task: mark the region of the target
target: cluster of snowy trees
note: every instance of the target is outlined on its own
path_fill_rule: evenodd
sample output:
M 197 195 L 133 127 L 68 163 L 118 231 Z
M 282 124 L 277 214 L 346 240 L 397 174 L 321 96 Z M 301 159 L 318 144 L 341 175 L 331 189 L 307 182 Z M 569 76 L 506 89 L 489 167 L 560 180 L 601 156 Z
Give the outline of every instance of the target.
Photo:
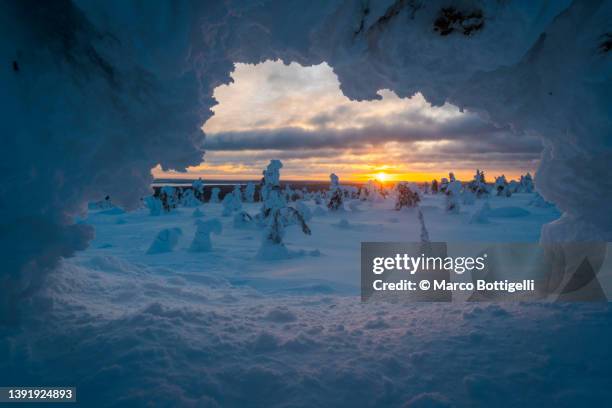
M 477 169 L 473 179 L 466 183 L 459 182 L 452 171 L 446 178 L 421 186 L 412 183 L 400 182 L 390 185 L 371 180 L 359 187 L 342 185 L 338 176 L 330 173 L 330 185 L 328 190 L 310 191 L 306 188 L 294 189 L 288 184 L 281 186 L 280 173 L 283 166 L 281 160 L 271 160 L 265 169 L 260 184 L 249 182 L 244 186 L 236 185 L 220 199 L 221 191 L 219 187 L 211 187 L 208 203 L 222 203 L 221 217 L 233 217 L 233 228 L 262 230 L 262 241 L 258 254 L 260 259 L 284 259 L 293 256 L 283 241 L 287 227 L 297 225 L 304 234 L 310 235 L 311 231 L 308 222 L 313 217 L 346 210 L 346 204 L 352 213 L 360 211 L 359 205 L 365 202 L 376 203 L 394 200 L 394 210 L 416 208 L 421 228 L 421 240 L 426 243 L 429 239 L 422 212 L 419 206 L 423 194 L 444 194 L 444 211 L 453 214 L 459 213 L 462 205 L 474 205 L 476 200 L 492 196 L 509 197 L 515 193 L 534 193 L 534 181 L 530 173 L 521 176 L 519 181 L 508 181 L 504 175 L 495 178 L 495 183 L 487 183 L 484 171 Z M 212 250 L 211 234 L 219 234 L 223 231 L 220 219 L 201 220 L 205 215 L 200 206 L 205 202 L 205 184 L 199 178 L 189 188 L 161 187 L 156 194 L 143 199 L 152 216 L 169 212 L 178 207 L 195 207 L 194 214 L 196 230 L 189 250 L 193 252 L 204 252 Z M 151 254 L 172 251 L 183 233 L 178 227 L 161 230 L 147 252 Z M 472 213 L 469 223 L 487 223 L 490 207 L 486 199 L 478 209 Z M 92 208 L 103 209 L 113 207 L 109 196 L 102 201 L 92 204 Z M 262 202 L 258 212 L 250 213 L 244 209 L 243 203 Z M 537 193 L 530 206 L 549 206 Z M 307 204 L 308 200 L 314 203 L 314 211 Z

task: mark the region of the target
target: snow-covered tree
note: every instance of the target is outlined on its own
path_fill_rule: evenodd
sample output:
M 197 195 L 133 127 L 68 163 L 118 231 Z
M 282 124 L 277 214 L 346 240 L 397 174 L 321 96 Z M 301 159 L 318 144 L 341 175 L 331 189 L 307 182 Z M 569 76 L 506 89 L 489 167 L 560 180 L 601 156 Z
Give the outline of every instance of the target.
M 222 202 L 223 208 L 222 216 L 230 216 L 233 212 L 238 211 L 242 209 L 241 191 L 239 185 L 236 185 L 232 192 L 225 195 Z
M 163 205 L 161 200 L 154 196 L 147 196 L 144 200 L 145 205 L 149 210 L 150 215 L 153 216 L 160 216 L 163 210 Z
M 172 252 L 176 246 L 180 237 L 182 234 L 182 230 L 179 228 L 171 228 L 167 229 L 160 231 L 151 245 L 147 251 L 147 254 L 154 254 L 168 252 Z
M 162 203 L 163 208 L 166 212 L 170 212 L 172 208 L 176 208 L 178 202 L 177 191 L 174 187 L 170 186 L 163 186 L 160 191 L 159 197 Z
M 310 235 L 310 229 L 306 223 L 303 215 L 298 210 L 287 206 L 287 202 L 280 188 L 280 170 L 283 164 L 278 160 L 271 160 L 269 165 L 263 173 L 263 184 L 261 188 L 263 202 L 261 210 L 257 217 L 260 223 L 265 226 L 265 232 L 260 250 L 258 256 L 264 259 L 274 259 L 288 257 L 288 252 L 282 241 L 284 234 L 285 227 L 295 224 L 299 225 L 304 233 Z
M 181 204 L 186 207 L 196 207 L 202 204 L 202 202 L 198 199 L 197 199 L 195 195 L 194 190 L 190 189 L 185 189 L 181 197 Z
M 212 243 L 210 237 L 211 233 L 218 235 L 222 233 L 222 224 L 217 218 L 205 221 L 200 220 L 196 220 L 196 224 L 197 228 L 189 249 L 190 252 L 208 252 L 212 250 Z
M 338 176 L 333 173 L 330 176 L 330 184 L 331 182 L 329 193 L 329 200 L 327 204 L 328 209 L 332 211 L 336 211 L 343 208 L 343 193 L 340 187 L 339 180 Z
M 476 173 L 473 179 L 468 186 L 471 191 L 475 194 L 477 198 L 479 198 L 490 193 L 486 184 L 484 171 L 477 169 Z
M 248 182 L 245 189 L 245 201 L 249 203 L 253 203 L 254 202 L 255 194 L 255 186 L 253 182 Z
M 452 213 L 459 213 L 460 208 L 459 199 L 462 186 L 460 181 L 454 180 L 447 184 L 445 189 L 446 199 L 446 211 Z
M 533 179 L 530 173 L 528 171 L 528 173 L 520 178 L 520 192 L 527 193 L 533 193 L 534 191 L 534 184 Z
M 437 194 L 439 190 L 438 181 L 434 179 L 431 184 L 431 190 L 432 194 Z
M 289 184 L 287 184 L 286 183 L 285 188 L 283 193 L 287 202 L 289 202 L 293 201 L 294 192 Z
M 512 193 L 508 187 L 508 183 L 504 175 L 498 176 L 495 181 L 494 188 L 496 192 L 497 196 L 499 196 L 510 197 Z
M 449 180 L 446 178 L 442 178 L 440 183 L 439 186 L 439 192 L 444 193 L 446 193 L 447 187 L 448 189 Z
M 507 187 L 508 191 L 512 194 L 519 192 L 520 192 L 520 184 L 516 180 L 512 180 L 508 183 Z
M 268 223 L 262 244 L 258 253 L 258 257 L 262 259 L 281 259 L 289 256 L 289 252 L 283 242 L 283 238 L 285 233 L 285 227 L 294 224 L 298 224 L 301 228 L 303 233 L 307 235 L 311 235 L 311 231 L 306 223 L 304 217 L 296 209 L 289 207 L 285 207 L 273 210 L 268 218 Z
M 219 196 L 220 192 L 220 190 L 218 187 L 214 187 L 211 191 L 211 195 L 209 201 L 209 203 L 218 203 L 220 200 Z
M 418 193 L 414 187 L 411 188 L 407 183 L 401 182 L 396 185 L 397 194 L 397 198 L 395 206 L 395 210 L 399 210 L 403 208 L 413 208 L 417 206 L 420 198 Z
M 199 201 L 204 202 L 204 183 L 202 179 L 203 178 L 199 178 L 193 182 L 192 185 L 193 194 Z

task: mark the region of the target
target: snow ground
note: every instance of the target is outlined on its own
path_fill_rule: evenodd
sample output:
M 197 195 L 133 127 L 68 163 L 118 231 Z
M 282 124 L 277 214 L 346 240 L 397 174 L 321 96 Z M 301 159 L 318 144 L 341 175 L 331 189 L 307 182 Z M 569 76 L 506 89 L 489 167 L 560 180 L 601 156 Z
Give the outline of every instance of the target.
M 151 217 L 145 209 L 122 214 L 93 211 L 85 222 L 95 226 L 96 236 L 89 249 L 64 262 L 57 273 L 51 274 L 45 294 L 33 300 L 32 310 L 50 309 L 47 314 L 31 314 L 20 328 L 0 331 L 0 384 L 74 385 L 81 406 L 234 406 L 238 407 L 385 406 L 435 407 L 456 406 L 551 406 L 601 405 L 610 400 L 612 311 L 606 304 L 417 304 L 361 303 L 359 299 L 359 250 L 361 241 L 419 241 L 419 225 L 414 211 L 391 211 L 392 202 L 361 204 L 362 211 L 316 216 L 309 222 L 313 235 L 305 236 L 295 226 L 289 229 L 285 240 L 292 251 L 306 250 L 304 255 L 281 261 L 260 261 L 255 257 L 261 241 L 261 231 L 233 227 L 233 217 L 221 217 L 221 204 L 203 204 L 204 220 L 218 217 L 223 223 L 222 235 L 212 235 L 213 252 L 196 254 L 187 251 L 195 231 L 193 208 L 181 208 L 169 215 Z M 469 224 L 470 214 L 482 204 L 464 207 L 458 216 L 444 213 L 442 196 L 425 196 L 422 206 L 432 241 L 537 242 L 541 225 L 559 217 L 555 209 L 528 206 L 531 194 L 516 194 L 509 198 L 490 198 L 491 208 L 520 207 L 530 212 L 525 217 L 493 217 L 488 224 Z M 146 256 L 146 251 L 161 228 L 181 227 L 183 233 L 174 252 Z M 256 212 L 260 204 L 245 204 L 247 211 Z M 308 254 L 318 248 L 320 256 Z

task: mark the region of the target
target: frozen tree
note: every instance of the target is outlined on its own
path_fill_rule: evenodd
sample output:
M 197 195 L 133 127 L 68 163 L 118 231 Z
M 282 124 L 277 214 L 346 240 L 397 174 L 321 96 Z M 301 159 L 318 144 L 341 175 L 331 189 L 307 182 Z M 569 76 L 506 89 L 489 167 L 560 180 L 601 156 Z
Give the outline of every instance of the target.
M 163 186 L 160 191 L 160 198 L 162 202 L 163 207 L 166 212 L 169 212 L 171 209 L 176 208 L 178 201 L 178 197 L 177 191 L 174 187 L 170 186 Z
M 299 225 L 305 234 L 310 235 L 311 231 L 306 223 L 303 215 L 300 211 L 288 206 L 285 197 L 280 188 L 280 170 L 283 164 L 278 160 L 271 160 L 263 174 L 261 192 L 263 201 L 262 207 L 258 218 L 261 224 L 265 225 L 265 231 L 262 244 L 258 256 L 263 259 L 275 259 L 284 258 L 289 255 L 288 251 L 283 243 L 282 239 L 284 235 L 285 227 L 295 224 Z
M 210 237 L 211 233 L 218 235 L 222 233 L 222 224 L 217 218 L 205 221 L 200 220 L 196 220 L 196 231 L 193 239 L 189 249 L 190 252 L 208 252 L 212 250 L 212 243 Z
M 267 167 L 263 172 L 263 188 L 262 186 L 263 193 L 262 193 L 264 200 L 268 197 L 269 191 L 277 188 L 280 189 L 280 170 L 283 166 L 281 160 L 271 160 Z
M 202 178 L 199 178 L 192 183 L 192 188 L 194 195 L 199 201 L 203 202 L 204 200 L 204 195 L 203 197 L 204 191 L 204 184 Z
M 201 210 L 200 208 L 197 208 L 193 211 L 192 216 L 192 217 L 196 218 L 200 218 L 204 216 L 204 214 Z
M 439 192 L 444 193 L 446 193 L 447 187 L 448 189 L 449 180 L 446 178 L 442 178 L 440 183 L 439 186 Z
M 359 200 L 364 201 L 368 200 L 368 192 L 366 186 L 364 185 L 359 188 Z
M 510 191 L 508 187 L 508 183 L 504 175 L 498 176 L 495 181 L 494 188 L 496 192 L 497 196 L 499 196 L 510 197 L 512 193 Z
M 513 194 L 519 192 L 521 187 L 519 183 L 515 180 L 511 180 L 508 184 L 507 188 L 510 193 Z
M 202 202 L 198 199 L 197 199 L 195 195 L 194 190 L 190 189 L 185 189 L 182 195 L 181 200 L 182 205 L 186 207 L 196 207 L 202 204 Z
M 222 202 L 223 208 L 222 216 L 230 216 L 233 212 L 238 211 L 242 209 L 241 192 L 239 186 L 236 186 L 232 192 L 225 195 Z
M 288 183 L 285 187 L 284 191 L 283 193 L 287 202 L 295 201 L 293 199 L 294 192 L 289 184 Z
M 340 187 L 339 182 L 339 177 L 335 174 L 333 172 L 330 176 L 330 184 L 331 182 L 329 193 L 329 200 L 327 204 L 328 209 L 332 211 L 336 211 L 343 208 L 343 193 Z
M 245 189 L 245 201 L 249 203 L 253 203 L 254 202 L 255 194 L 255 184 L 252 182 L 248 182 Z
M 417 206 L 420 199 L 419 195 L 414 187 L 412 188 L 406 183 L 401 182 L 396 185 L 397 195 L 397 200 L 395 206 L 395 210 L 399 210 L 403 208 L 413 208 Z
M 532 193 L 534 190 L 534 184 L 533 179 L 530 173 L 525 174 L 527 175 L 521 176 L 520 181 L 520 192 L 527 193 Z
M 219 198 L 220 190 L 218 187 L 214 187 L 211 191 L 211 195 L 209 201 L 209 203 L 217 203 L 221 200 Z
M 179 228 L 171 228 L 167 229 L 160 231 L 151 245 L 147 251 L 147 254 L 154 254 L 168 252 L 172 252 L 176 246 L 180 237 L 182 234 L 182 230 Z
M 431 184 L 431 190 L 432 194 L 437 194 L 439 190 L 439 188 L 437 180 L 434 179 Z
M 445 208 L 447 212 L 454 213 L 459 213 L 460 207 L 459 201 L 459 197 L 461 190 L 462 186 L 460 181 L 454 180 L 447 184 L 447 187 L 445 188 L 446 200 L 446 206 Z
M 161 200 L 154 196 L 147 196 L 144 200 L 145 205 L 149 210 L 150 215 L 153 216 L 160 216 L 163 210 L 163 205 Z
M 270 260 L 287 258 L 290 254 L 283 242 L 283 238 L 285 233 L 285 227 L 294 224 L 298 224 L 301 228 L 303 233 L 307 235 L 312 234 L 302 215 L 296 209 L 289 207 L 273 209 L 268 219 L 268 224 L 264 236 L 262 244 L 258 253 L 258 257 L 262 259 L 266 259 Z
M 235 185 L 234 190 L 233 188 L 232 195 L 234 196 L 234 200 L 242 204 L 242 195 L 241 186 L 239 185 Z
M 484 195 L 490 194 L 489 193 L 486 183 L 484 171 L 477 169 L 476 173 L 473 180 L 470 183 L 468 187 L 475 194 L 478 199 Z

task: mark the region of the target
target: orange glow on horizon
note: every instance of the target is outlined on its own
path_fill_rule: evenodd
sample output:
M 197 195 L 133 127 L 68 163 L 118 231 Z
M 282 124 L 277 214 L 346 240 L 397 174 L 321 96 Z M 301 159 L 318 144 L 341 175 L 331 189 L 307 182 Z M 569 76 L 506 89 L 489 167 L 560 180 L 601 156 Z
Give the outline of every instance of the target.
M 196 179 L 200 177 L 206 180 L 248 180 L 259 181 L 261 177 L 259 170 L 253 171 L 249 168 L 238 166 L 234 167 L 229 165 L 212 166 L 204 164 L 190 169 L 186 173 L 172 172 L 165 172 L 157 167 L 151 170 L 154 178 L 183 179 Z M 340 182 L 362 183 L 373 180 L 383 183 L 393 183 L 402 181 L 413 182 L 430 182 L 435 179 L 448 178 L 448 171 L 418 172 L 396 172 L 388 170 L 382 170 L 383 166 L 369 172 L 364 168 L 352 169 L 348 171 L 334 171 L 340 178 Z M 303 174 L 294 172 L 290 169 L 281 169 L 281 180 L 288 181 L 329 181 L 329 174 L 333 171 Z M 520 171 L 514 170 L 485 170 L 486 177 L 487 182 L 494 182 L 495 178 L 503 173 L 508 180 L 517 180 L 528 171 L 533 175 L 533 170 Z M 453 172 L 459 181 L 471 181 L 476 170 L 458 170 Z

